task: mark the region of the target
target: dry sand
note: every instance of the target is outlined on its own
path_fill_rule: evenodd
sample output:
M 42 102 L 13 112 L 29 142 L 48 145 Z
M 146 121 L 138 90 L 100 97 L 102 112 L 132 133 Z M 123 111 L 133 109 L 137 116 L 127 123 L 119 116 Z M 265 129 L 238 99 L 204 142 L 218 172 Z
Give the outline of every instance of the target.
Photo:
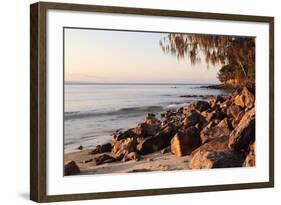
M 160 152 L 161 151 L 145 155 L 141 155 L 141 159 L 138 161 L 132 160 L 125 162 L 120 162 L 120 161 L 102 164 L 100 165 L 95 165 L 92 161 L 85 163 L 85 161 L 90 160 L 99 155 L 100 154 L 94 155 L 87 154 L 92 150 L 84 150 L 65 154 L 64 159 L 65 162 L 72 160 L 76 162 L 80 169 L 82 174 L 96 174 L 119 173 L 141 172 L 154 171 L 164 171 L 181 170 L 188 169 L 189 156 L 178 157 L 178 156 L 172 154 L 171 152 L 163 154 Z

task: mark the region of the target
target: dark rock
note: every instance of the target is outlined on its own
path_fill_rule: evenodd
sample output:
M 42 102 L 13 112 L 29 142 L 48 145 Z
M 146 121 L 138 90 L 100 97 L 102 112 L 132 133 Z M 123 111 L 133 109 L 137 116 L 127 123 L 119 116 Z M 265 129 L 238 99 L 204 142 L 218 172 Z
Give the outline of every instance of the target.
M 183 123 L 184 127 L 187 127 L 185 128 L 196 125 L 198 122 L 202 127 L 206 122 L 203 116 L 202 116 L 197 112 L 194 111 L 192 112 L 184 118 Z
M 170 141 L 172 138 L 175 132 L 172 126 L 168 126 L 163 129 L 164 130 L 159 131 L 156 135 L 146 138 L 141 142 L 138 144 L 137 149 L 140 154 L 146 154 L 161 150 L 162 149 L 170 145 Z
M 68 176 L 69 175 L 73 175 L 78 174 L 80 173 L 80 169 L 76 163 L 75 161 L 71 161 L 67 162 L 64 166 L 64 175 Z
M 253 144 L 250 144 L 248 153 L 245 160 L 244 165 L 244 166 L 249 167 L 255 167 L 256 163 L 255 162 L 255 143 L 251 143 Z
M 113 134 L 113 142 L 128 138 L 135 137 L 137 137 L 136 133 L 135 133 L 133 128 L 131 129 L 129 129 L 123 132 L 122 130 L 118 130 L 114 133 Z
M 190 156 L 193 157 L 197 152 L 202 151 L 200 152 L 205 151 L 205 152 L 207 151 L 209 152 L 223 149 L 227 149 L 228 148 L 228 144 L 229 138 L 228 136 L 223 136 L 214 139 L 202 145 L 192 152 Z
M 178 156 L 182 156 L 189 155 L 190 153 L 201 145 L 200 133 L 198 129 L 192 126 L 182 131 L 180 131 L 175 135 L 171 141 L 171 152 L 176 155 Z
M 83 150 L 83 146 L 81 145 L 76 149 Z
M 227 116 L 229 117 L 236 118 L 241 111 L 241 110 L 240 106 L 234 105 L 232 105 L 228 107 L 227 110 Z
M 106 143 L 102 145 L 97 145 L 95 149 L 89 152 L 89 154 L 97 154 L 107 152 L 111 152 L 112 147 L 111 143 Z
M 194 169 L 202 169 L 219 168 L 240 167 L 242 167 L 245 158 L 243 153 L 229 150 L 227 150 L 207 151 L 203 150 L 204 151 L 199 151 L 194 154 L 189 163 L 189 168 Z
M 210 106 L 208 102 L 204 101 L 195 101 L 195 102 L 191 104 L 191 107 L 195 110 L 199 110 L 197 111 L 202 112 L 208 109 L 209 107 L 210 109 Z
M 244 151 L 248 150 L 249 144 L 255 140 L 255 108 L 254 108 L 249 111 L 245 113 L 243 117 L 235 129 L 231 132 L 229 142 L 229 148 L 236 150 L 244 150 Z
M 93 164 L 96 165 L 100 165 L 106 163 L 115 162 L 116 160 L 115 158 L 107 154 L 103 154 L 99 156 L 94 158 L 93 160 Z
M 255 102 L 255 98 L 253 94 L 245 87 L 244 87 L 241 93 L 242 94 L 237 95 L 234 99 L 234 103 L 239 106 L 243 108 L 248 107 L 246 108 L 250 108 L 254 107 Z
M 203 144 L 212 140 L 216 138 L 224 136 L 228 136 L 230 133 L 231 132 L 228 125 L 227 119 L 225 118 L 224 120 L 220 121 L 220 123 L 213 127 L 209 127 L 207 126 L 201 131 L 200 136 Z
M 215 107 L 219 107 L 217 106 L 225 101 L 225 98 L 219 95 L 217 96 L 216 96 L 210 100 L 210 107 L 214 109 Z
M 93 159 L 88 159 L 83 161 L 85 162 L 83 163 L 88 163 L 93 161 Z

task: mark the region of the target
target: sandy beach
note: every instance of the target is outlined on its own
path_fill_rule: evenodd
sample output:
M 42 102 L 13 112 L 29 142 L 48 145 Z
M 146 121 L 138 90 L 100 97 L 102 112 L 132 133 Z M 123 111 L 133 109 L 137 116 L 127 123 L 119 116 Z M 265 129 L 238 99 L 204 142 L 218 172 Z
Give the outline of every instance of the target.
M 92 160 L 96 157 L 100 156 L 102 154 L 89 155 L 90 150 L 84 150 L 65 154 L 64 160 L 66 164 L 67 161 L 74 160 L 80 168 L 80 174 L 97 174 L 120 173 L 124 173 L 141 172 L 152 171 L 181 170 L 188 169 L 189 156 L 184 156 L 180 157 L 172 154 L 171 152 L 167 153 L 161 153 L 161 151 L 145 155 L 143 155 L 139 161 L 132 160 L 125 162 L 120 162 L 120 161 L 102 164 L 100 165 L 95 165 Z

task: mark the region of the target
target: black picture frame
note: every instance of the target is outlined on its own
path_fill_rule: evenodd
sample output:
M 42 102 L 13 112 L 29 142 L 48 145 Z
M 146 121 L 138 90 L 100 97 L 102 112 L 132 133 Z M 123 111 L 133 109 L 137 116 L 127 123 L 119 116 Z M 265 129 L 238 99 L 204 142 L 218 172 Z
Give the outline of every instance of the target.
M 108 198 L 141 196 L 184 193 L 218 191 L 244 189 L 274 187 L 274 18 L 272 17 L 228 14 L 210 13 L 182 11 L 164 10 L 136 8 L 118 7 L 77 4 L 54 3 L 43 2 L 38 2 L 30 6 L 30 163 L 30 199 L 37 202 L 51 202 L 56 201 L 79 200 Z M 269 89 L 270 114 L 269 119 L 269 181 L 265 182 L 220 185 L 188 187 L 153 189 L 94 193 L 62 195 L 47 195 L 46 189 L 47 185 L 46 179 L 47 174 L 46 145 L 47 147 L 46 138 L 47 127 L 46 125 L 47 107 L 46 58 L 46 41 L 47 37 L 46 28 L 46 14 L 49 9 L 72 11 L 99 12 L 125 14 L 148 15 L 163 17 L 176 17 L 223 20 L 251 22 L 260 22 L 269 24 L 269 80 L 270 84 Z

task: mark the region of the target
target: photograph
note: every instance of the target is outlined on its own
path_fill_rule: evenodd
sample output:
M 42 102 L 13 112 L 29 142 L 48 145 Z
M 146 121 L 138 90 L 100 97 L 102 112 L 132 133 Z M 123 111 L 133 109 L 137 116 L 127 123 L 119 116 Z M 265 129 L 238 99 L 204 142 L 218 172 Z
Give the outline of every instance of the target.
M 243 167 L 255 167 L 255 37 L 249 36 L 234 36 L 224 35 L 122 30 L 67 27 L 63 27 L 64 93 L 64 175 L 85 175 L 185 170 Z

